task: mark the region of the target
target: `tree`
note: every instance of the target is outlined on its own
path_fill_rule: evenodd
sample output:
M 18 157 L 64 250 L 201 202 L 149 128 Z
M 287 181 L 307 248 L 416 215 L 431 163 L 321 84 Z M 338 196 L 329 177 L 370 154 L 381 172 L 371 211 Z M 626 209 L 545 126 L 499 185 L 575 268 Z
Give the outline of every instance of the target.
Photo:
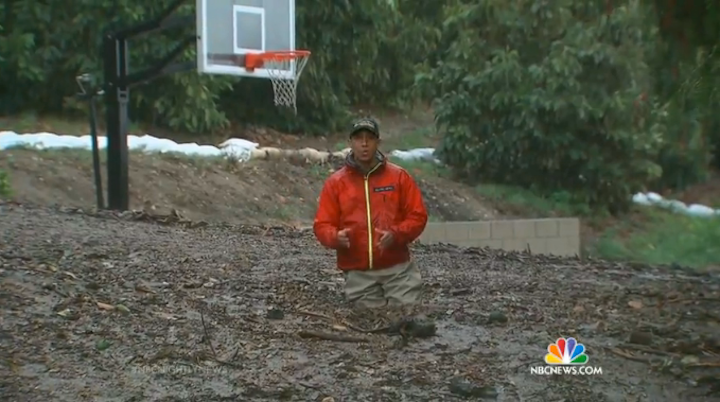
M 203 75 L 191 72 L 168 76 L 133 90 L 130 113 L 133 118 L 178 130 L 202 133 L 226 126 L 232 120 L 237 123 L 265 125 L 289 131 L 326 132 L 345 123 L 348 106 L 353 103 L 371 102 L 380 105 L 402 103 L 404 85 L 412 83 L 414 71 L 406 66 L 421 56 L 413 50 L 422 45 L 417 38 L 404 33 L 405 21 L 395 3 L 375 0 L 316 2 L 297 1 L 298 47 L 312 50 L 313 55 L 298 88 L 299 117 L 291 116 L 273 107 L 271 86 L 267 81 Z M 135 0 L 79 0 L 72 2 L 49 0 L 37 2 L 6 0 L 0 3 L 0 94 L 0 115 L 31 111 L 69 114 L 85 113 L 85 106 L 76 104 L 73 96 L 77 89 L 74 78 L 81 73 L 101 74 L 100 48 L 103 30 L 111 26 L 127 26 L 159 14 L 172 0 L 145 1 Z M 189 27 L 161 35 L 157 34 L 131 41 L 131 68 L 144 68 L 195 29 Z M 194 3 L 179 9 L 178 14 L 194 13 Z M 195 49 L 190 49 L 182 56 L 186 60 L 195 60 Z
M 627 210 L 632 194 L 662 174 L 654 159 L 663 141 L 663 121 L 649 94 L 651 85 L 644 48 L 654 40 L 646 26 L 647 9 L 634 0 L 611 9 L 594 0 L 522 0 L 518 1 L 482 0 L 473 2 L 456 1 L 444 9 L 444 28 L 439 48 L 444 50 L 433 70 L 419 78 L 421 85 L 434 95 L 437 127 L 445 134 L 439 152 L 441 158 L 457 172 L 472 178 L 523 186 L 547 193 L 564 191 L 581 201 L 616 212 Z

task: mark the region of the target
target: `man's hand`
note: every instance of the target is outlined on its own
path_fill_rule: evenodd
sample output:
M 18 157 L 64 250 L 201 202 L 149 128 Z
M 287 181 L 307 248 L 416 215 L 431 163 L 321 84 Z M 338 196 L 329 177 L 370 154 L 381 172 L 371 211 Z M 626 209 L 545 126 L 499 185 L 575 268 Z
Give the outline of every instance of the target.
M 350 247 L 349 234 L 350 229 L 344 229 L 337 232 L 337 239 L 340 246 L 344 248 L 348 248 Z
M 376 232 L 380 235 L 378 243 L 379 247 L 382 251 L 387 249 L 393 244 L 394 240 L 394 236 L 392 232 L 383 230 L 376 230 Z

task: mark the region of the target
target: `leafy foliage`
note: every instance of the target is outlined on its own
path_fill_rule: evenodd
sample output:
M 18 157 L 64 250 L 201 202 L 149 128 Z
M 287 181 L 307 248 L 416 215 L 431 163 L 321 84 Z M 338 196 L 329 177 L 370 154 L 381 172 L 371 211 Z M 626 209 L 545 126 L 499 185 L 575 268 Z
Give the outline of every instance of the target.
M 473 178 L 499 183 L 519 185 L 549 193 L 564 190 L 583 202 L 621 212 L 629 206 L 631 194 L 662 174 L 655 160 L 663 141 L 664 129 L 661 117 L 642 95 L 648 90 L 648 67 L 643 57 L 645 43 L 653 39 L 643 27 L 646 10 L 634 2 L 615 9 L 609 14 L 593 0 L 521 1 L 483 0 L 469 4 L 458 3 L 445 9 L 445 27 L 440 47 L 447 50 L 432 71 L 419 79 L 436 97 L 436 123 L 445 134 L 440 150 L 442 159 L 456 170 Z
M 373 0 L 358 0 L 320 3 L 297 2 L 298 47 L 313 50 L 313 56 L 299 86 L 300 117 L 296 119 L 273 107 L 271 85 L 268 81 L 201 75 L 191 72 L 167 76 L 132 91 L 131 117 L 174 129 L 200 133 L 223 127 L 230 123 L 263 124 L 294 131 L 318 131 L 330 129 L 344 122 L 346 108 L 350 103 L 371 102 L 382 105 L 402 102 L 401 86 L 412 82 L 414 72 L 405 66 L 412 60 L 404 55 L 417 47 L 417 39 L 404 34 L 404 23 L 395 3 Z M 82 73 L 101 75 L 100 47 L 104 30 L 110 27 L 126 27 L 159 14 L 172 0 L 147 1 L 131 0 L 80 0 L 68 3 L 55 0 L 36 2 L 5 0 L 0 5 L 0 72 L 0 114 L 10 114 L 22 111 L 80 113 L 80 104 L 72 98 L 77 89 L 74 77 Z M 147 67 L 164 55 L 185 37 L 194 34 L 194 26 L 131 40 L 131 71 Z M 188 4 L 179 10 L 178 15 L 194 13 L 194 5 Z M 189 49 L 180 59 L 195 60 L 195 49 Z
M 720 116 L 717 112 L 720 107 L 720 46 L 717 41 L 720 36 L 720 3 L 714 1 L 706 0 L 683 4 L 687 9 L 680 19 L 675 22 L 676 26 L 680 26 L 686 39 L 673 41 L 675 49 L 683 49 L 681 53 L 683 69 L 679 75 L 681 86 L 679 92 L 681 98 L 694 106 L 694 122 L 702 132 L 696 143 L 705 150 L 705 158 L 697 158 L 704 162 L 709 158 L 708 153 L 713 153 L 718 169 L 720 166 Z
M 720 53 L 716 40 L 720 35 L 720 4 L 710 0 L 689 1 L 667 0 L 653 0 L 652 4 L 655 10 L 655 28 L 659 29 L 660 37 L 659 46 L 647 54 L 655 91 L 663 101 L 663 112 L 667 117 L 666 140 L 660 152 L 658 163 L 663 167 L 663 176 L 652 185 L 658 189 L 674 188 L 680 189 L 704 180 L 708 177 L 709 167 L 714 156 L 716 164 L 720 163 L 720 115 L 716 112 L 720 106 Z

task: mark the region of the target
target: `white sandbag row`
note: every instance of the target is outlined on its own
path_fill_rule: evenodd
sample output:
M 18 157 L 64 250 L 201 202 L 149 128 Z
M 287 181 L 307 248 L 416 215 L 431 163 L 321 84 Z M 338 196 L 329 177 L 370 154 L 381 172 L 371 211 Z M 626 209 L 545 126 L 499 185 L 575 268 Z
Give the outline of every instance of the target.
M 127 139 L 129 149 L 151 153 L 178 153 L 196 156 L 229 156 L 242 161 L 249 160 L 252 150 L 258 147 L 258 144 L 242 139 L 231 139 L 225 142 L 222 149 L 211 145 L 200 145 L 196 143 L 187 143 L 179 144 L 171 140 L 154 137 L 150 135 L 139 136 L 129 135 Z M 16 147 L 26 147 L 38 149 L 65 148 L 91 149 L 92 144 L 90 135 L 78 136 L 58 135 L 50 133 L 20 134 L 8 131 L 0 131 L 0 150 L 10 149 Z M 107 147 L 107 137 L 98 136 L 98 145 L 101 150 Z
M 327 152 L 309 148 L 297 150 L 287 150 L 271 147 L 259 147 L 259 144 L 243 139 L 231 138 L 216 147 L 211 145 L 200 145 L 196 143 L 185 143 L 179 144 L 171 140 L 154 137 L 150 135 L 138 136 L 128 135 L 128 149 L 153 153 L 178 153 L 195 156 L 223 156 L 243 162 L 251 159 L 272 160 L 296 157 L 315 163 L 325 163 L 334 158 L 344 158 L 349 152 L 348 148 L 335 152 Z M 0 131 L 0 151 L 17 147 L 29 147 L 38 149 L 63 148 L 91 149 L 91 139 L 90 135 L 78 136 L 57 135 L 50 133 L 20 134 L 9 131 Z M 687 205 L 677 200 L 667 200 L 655 193 L 638 193 L 633 198 L 633 202 L 640 205 L 655 206 L 692 216 L 705 217 L 720 216 L 720 210 L 697 204 Z M 405 151 L 397 150 L 390 152 L 390 157 L 406 161 L 430 161 L 436 163 L 441 163 L 435 156 L 433 148 L 420 148 Z M 98 145 L 102 150 L 107 146 L 107 138 L 98 137 Z
M 128 135 L 128 148 L 137 151 L 164 153 L 178 153 L 195 156 L 225 156 L 240 161 L 247 161 L 251 159 L 279 159 L 289 157 L 301 157 L 313 162 L 327 162 L 331 157 L 338 158 L 344 158 L 350 149 L 333 152 L 325 152 L 310 148 L 298 150 L 287 150 L 271 147 L 261 147 L 256 143 L 244 139 L 232 138 L 222 143 L 218 147 L 210 145 L 200 145 L 196 143 L 184 143 L 180 144 L 168 139 L 159 138 L 149 135 L 140 136 Z M 10 149 L 16 147 L 26 147 L 38 149 L 63 148 L 91 149 L 92 144 L 90 135 L 78 136 L 58 135 L 51 133 L 20 134 L 9 131 L 0 131 L 0 150 Z M 422 148 L 417 150 L 391 152 L 391 156 L 403 160 L 428 160 L 437 161 L 433 156 L 434 148 Z M 100 136 L 97 141 L 100 149 L 107 148 L 107 138 Z
M 297 150 L 276 148 L 272 147 L 261 147 L 252 150 L 250 159 L 272 160 L 298 157 L 314 163 L 325 163 L 332 159 L 344 159 L 350 151 L 350 148 L 346 148 L 340 151 L 332 152 L 321 151 L 311 148 L 306 148 Z M 405 161 L 427 161 L 439 164 L 441 163 L 433 154 L 434 148 L 419 148 L 407 151 L 396 150 L 389 153 L 390 159 L 397 159 Z
M 351 150 L 348 148 L 334 152 L 321 151 L 311 148 L 297 149 L 283 149 L 272 147 L 258 147 L 260 148 L 253 149 L 250 154 L 250 159 L 257 160 L 282 160 L 296 158 L 315 163 L 328 163 L 331 159 L 338 160 L 343 160 Z
M 654 206 L 666 209 L 674 212 L 697 217 L 720 217 L 720 209 L 714 209 L 704 205 L 696 204 L 687 205 L 683 202 L 676 200 L 668 200 L 658 194 L 651 192 L 647 193 L 638 193 L 633 196 L 633 202 L 640 205 L 649 206 Z
M 340 151 L 332 152 L 321 151 L 311 148 L 306 148 L 297 150 L 276 148 L 272 147 L 261 147 L 252 150 L 250 159 L 272 160 L 298 157 L 314 163 L 325 163 L 332 159 L 344 159 L 350 151 L 350 148 L 346 148 Z M 406 151 L 399 150 L 391 151 L 389 155 L 391 159 L 397 159 L 405 161 L 427 161 L 439 164 L 441 163 L 434 155 L 434 148 L 419 148 Z M 225 143 L 220 145 L 221 149 Z
M 406 161 L 427 161 L 439 164 L 441 163 L 440 160 L 435 157 L 435 148 L 417 148 L 406 151 L 398 150 L 390 152 L 390 156 L 396 158 Z

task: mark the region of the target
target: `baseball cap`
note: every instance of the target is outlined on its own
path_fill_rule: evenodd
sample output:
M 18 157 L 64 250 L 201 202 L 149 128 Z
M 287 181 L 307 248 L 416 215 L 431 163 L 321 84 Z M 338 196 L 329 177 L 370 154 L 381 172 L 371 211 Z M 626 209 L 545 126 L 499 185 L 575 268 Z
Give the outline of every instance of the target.
M 361 131 L 368 131 L 372 133 L 379 138 L 380 134 L 378 122 L 372 118 L 361 118 L 354 121 L 350 133 L 350 137 Z

